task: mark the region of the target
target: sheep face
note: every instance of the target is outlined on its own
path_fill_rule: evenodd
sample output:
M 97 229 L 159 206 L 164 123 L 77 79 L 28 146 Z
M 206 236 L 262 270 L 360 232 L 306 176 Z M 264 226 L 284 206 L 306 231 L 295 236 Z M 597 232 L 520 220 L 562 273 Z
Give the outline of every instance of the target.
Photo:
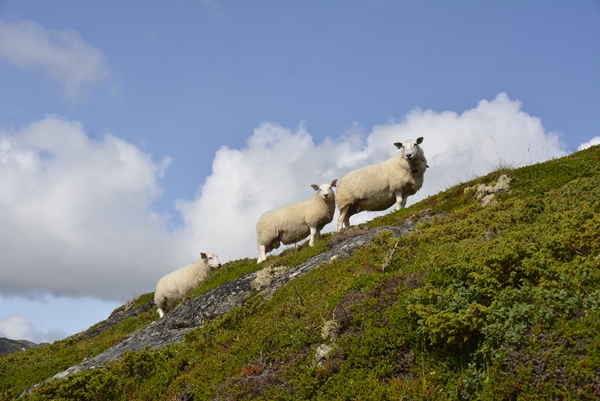
M 320 186 L 313 184 L 311 185 L 314 190 L 316 191 L 319 196 L 325 200 L 329 198 L 334 196 L 334 192 L 333 189 L 337 184 L 337 179 L 335 179 L 329 184 L 323 184 Z
M 422 150 L 418 145 L 423 142 L 423 137 L 420 137 L 415 140 L 408 140 L 403 143 L 399 142 L 394 143 L 395 146 L 403 152 L 403 156 L 409 161 L 413 160 L 422 155 Z
M 204 261 L 208 263 L 208 266 L 213 269 L 216 269 L 221 267 L 221 263 L 218 258 L 216 254 L 215 254 L 211 252 L 207 253 L 201 253 L 201 257 Z

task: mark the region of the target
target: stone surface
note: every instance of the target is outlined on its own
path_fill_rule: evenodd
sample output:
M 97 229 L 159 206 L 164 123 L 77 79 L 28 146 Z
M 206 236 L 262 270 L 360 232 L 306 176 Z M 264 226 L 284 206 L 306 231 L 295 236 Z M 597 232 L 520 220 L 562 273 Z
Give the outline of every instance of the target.
M 496 181 L 489 184 L 481 184 L 477 187 L 468 187 L 464 189 L 464 193 L 465 192 L 476 190 L 476 196 L 479 201 L 480 205 L 484 207 L 489 205 L 493 205 L 497 203 L 496 196 L 497 195 L 505 192 L 510 191 L 510 185 L 511 179 L 506 174 L 502 174 Z
M 371 230 L 363 230 L 353 227 L 337 234 L 329 243 L 330 249 L 298 265 L 288 268 L 283 266 L 267 267 L 260 271 L 247 274 L 231 282 L 222 285 L 184 304 L 98 355 L 55 375 L 48 380 L 63 378 L 73 373 L 103 366 L 112 361 L 116 361 L 127 351 L 138 351 L 147 348 L 156 349 L 172 343 L 182 343 L 185 334 L 191 330 L 201 327 L 208 320 L 224 314 L 241 305 L 258 290 L 266 300 L 270 299 L 277 290 L 292 280 L 305 274 L 319 266 L 338 259 L 349 258 L 355 250 L 368 244 L 372 238 L 384 231 L 390 231 L 396 237 L 408 235 L 414 231 L 418 223 L 433 220 L 426 210 L 417 218 L 411 215 L 400 226 L 387 226 Z M 134 309 L 116 312 L 107 319 L 80 335 L 86 338 L 94 336 L 117 322 L 155 307 L 151 301 Z M 40 384 L 36 384 L 25 392 L 29 392 Z

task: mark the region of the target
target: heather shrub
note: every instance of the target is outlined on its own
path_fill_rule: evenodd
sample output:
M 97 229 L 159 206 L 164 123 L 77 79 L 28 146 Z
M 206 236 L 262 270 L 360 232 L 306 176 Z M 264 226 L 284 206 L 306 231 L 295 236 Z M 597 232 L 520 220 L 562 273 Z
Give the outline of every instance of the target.
M 268 258 L 267 264 L 293 266 L 341 243 L 353 234 L 384 226 L 396 227 L 427 212 L 434 219 L 418 225 L 409 236 L 396 237 L 388 227 L 347 259 L 330 261 L 287 284 L 267 299 L 257 293 L 241 306 L 187 333 L 182 344 L 127 354 L 113 364 L 44 384 L 23 399 L 127 400 L 131 399 L 228 400 L 350 400 L 528 400 L 573 399 L 592 400 L 600 398 L 600 153 L 600 146 L 559 159 L 518 169 L 504 169 L 454 187 L 401 211 L 394 212 L 353 229 L 357 231 L 328 234 L 312 248 L 303 244 Z M 75 338 L 0 359 L 0 399 L 12 399 L 25 388 L 109 346 L 110 342 L 154 321 L 152 315 L 143 315 L 84 343 Z M 258 268 L 254 260 L 245 259 L 228 263 L 188 296 L 194 297 Z M 511 175 L 511 190 L 498 196 L 496 204 L 482 207 L 468 187 L 496 180 L 501 173 Z M 329 350 L 317 359 L 317 350 Z

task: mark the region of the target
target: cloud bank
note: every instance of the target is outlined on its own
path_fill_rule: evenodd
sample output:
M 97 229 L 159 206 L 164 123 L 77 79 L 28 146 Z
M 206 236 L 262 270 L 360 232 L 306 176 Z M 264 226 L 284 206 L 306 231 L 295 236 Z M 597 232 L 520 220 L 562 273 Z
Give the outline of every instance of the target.
M 49 116 L 17 131 L 0 131 L 0 252 L 2 256 L 0 290 L 3 295 L 20 295 L 35 296 L 37 292 L 63 296 L 89 296 L 108 299 L 119 299 L 140 285 L 146 290 L 157 275 L 157 268 L 166 265 L 177 251 L 176 245 L 167 241 L 170 247 L 163 246 L 164 239 L 169 237 L 163 226 L 164 220 L 150 209 L 152 201 L 162 193 L 158 182 L 171 159 L 166 158 L 156 164 L 150 157 L 131 144 L 108 133 L 102 140 L 93 140 L 88 137 L 79 123 L 54 116 Z
M 45 28 L 36 22 L 24 20 L 6 21 L 0 20 L 0 59 L 5 61 L 20 69 L 27 69 L 40 70 L 52 78 L 63 84 L 66 97 L 72 101 L 78 100 L 82 95 L 86 86 L 99 84 L 108 77 L 109 72 L 103 53 L 94 47 L 86 43 L 77 32 L 70 30 L 59 31 Z
M 263 212 L 314 195 L 310 183 L 321 184 L 341 177 L 350 170 L 391 157 L 397 152 L 393 142 L 424 136 L 423 147 L 430 166 L 422 190 L 408 200 L 408 205 L 458 183 L 489 172 L 501 165 L 521 166 L 564 155 L 565 151 L 557 133 L 545 131 L 540 120 L 521 111 L 521 103 L 502 93 L 492 100 L 481 100 L 475 107 L 460 114 L 450 111 L 413 110 L 400 121 L 390 121 L 374 127 L 368 134 L 356 128 L 339 138 L 328 138 L 316 144 L 304 124 L 294 130 L 274 123 L 264 123 L 255 129 L 243 149 L 221 148 L 216 152 L 211 173 L 203 182 L 197 182 L 198 190 L 193 199 L 179 199 L 173 207 L 181 214 L 183 225 L 171 230 L 165 228 L 165 217 L 152 211 L 152 202 L 161 196 L 161 178 L 171 159 L 156 161 L 135 146 L 110 134 L 99 140 L 89 139 L 80 123 L 50 115 L 19 130 L 0 130 L 0 253 L 2 257 L 0 295 L 33 295 L 46 293 L 62 296 L 87 296 L 118 301 L 127 294 L 153 291 L 156 281 L 165 273 L 197 259 L 199 251 L 214 251 L 224 261 L 259 255 L 255 243 L 255 223 Z M 363 213 L 351 218 L 352 224 L 372 218 L 373 214 Z M 324 231 L 332 231 L 336 224 L 330 223 Z M 198 179 L 190 173 L 189 180 Z
M 580 145 L 579 146 L 577 150 L 580 151 L 596 145 L 600 145 L 600 136 L 597 136 Z
M 33 325 L 29 317 L 21 315 L 14 315 L 4 319 L 0 319 L 0 337 L 3 337 L 11 339 L 26 339 L 38 344 L 44 342 L 52 342 L 66 337 L 69 334 L 61 330 L 40 330 Z
M 511 100 L 504 92 L 491 101 L 483 100 L 474 108 L 460 114 L 450 111 L 412 110 L 401 122 L 391 121 L 375 127 L 367 135 L 357 130 L 337 139 L 327 138 L 322 144 L 315 144 L 303 124 L 294 131 L 273 123 L 262 123 L 248 140 L 246 148 L 240 150 L 223 147 L 216 153 L 212 168 L 212 173 L 192 200 L 180 200 L 176 206 L 185 220 L 184 237 L 193 238 L 196 243 L 204 244 L 230 259 L 259 255 L 255 244 L 255 224 L 262 213 L 289 203 L 305 199 L 313 195 L 310 183 L 321 184 L 343 176 L 348 171 L 389 158 L 397 152 L 393 142 L 424 136 L 423 147 L 430 166 L 425 176 L 425 182 L 421 191 L 408 199 L 408 205 L 463 181 L 486 174 L 501 165 L 517 167 L 542 161 L 565 154 L 557 133 L 545 132 L 540 120 L 522 111 L 520 102 Z M 362 213 L 351 218 L 352 225 L 383 213 Z M 335 230 L 336 213 L 334 222 L 325 227 L 325 232 Z

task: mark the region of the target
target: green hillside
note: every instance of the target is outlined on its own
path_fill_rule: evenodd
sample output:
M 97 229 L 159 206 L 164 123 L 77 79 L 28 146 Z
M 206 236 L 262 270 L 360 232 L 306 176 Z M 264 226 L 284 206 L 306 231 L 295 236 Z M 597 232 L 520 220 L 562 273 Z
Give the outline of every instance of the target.
M 44 383 L 20 399 L 29 400 L 233 400 L 265 399 L 292 400 L 596 400 L 600 398 L 600 147 L 595 147 L 566 157 L 518 169 L 502 169 L 472 181 L 458 185 L 414 205 L 338 234 L 328 234 L 312 249 L 305 244 L 267 259 L 266 266 L 293 266 L 323 252 L 347 237 L 379 227 L 397 226 L 426 212 L 434 219 L 419 224 L 416 233 L 398 237 L 386 230 L 346 259 L 332 260 L 287 284 L 268 299 L 257 293 L 241 306 L 186 334 L 184 342 L 153 350 L 129 352 L 112 364 Z M 154 308 L 147 308 L 153 294 L 147 294 L 114 312 L 139 311 L 111 325 L 99 324 L 83 333 L 49 345 L 0 357 L 0 400 L 12 400 L 29 387 L 107 349 L 157 318 Z M 229 262 L 187 297 L 191 299 L 260 267 L 252 259 Z M 510 190 L 498 195 L 496 201 L 483 208 L 477 198 L 476 185 L 494 183 L 503 173 L 511 177 Z

